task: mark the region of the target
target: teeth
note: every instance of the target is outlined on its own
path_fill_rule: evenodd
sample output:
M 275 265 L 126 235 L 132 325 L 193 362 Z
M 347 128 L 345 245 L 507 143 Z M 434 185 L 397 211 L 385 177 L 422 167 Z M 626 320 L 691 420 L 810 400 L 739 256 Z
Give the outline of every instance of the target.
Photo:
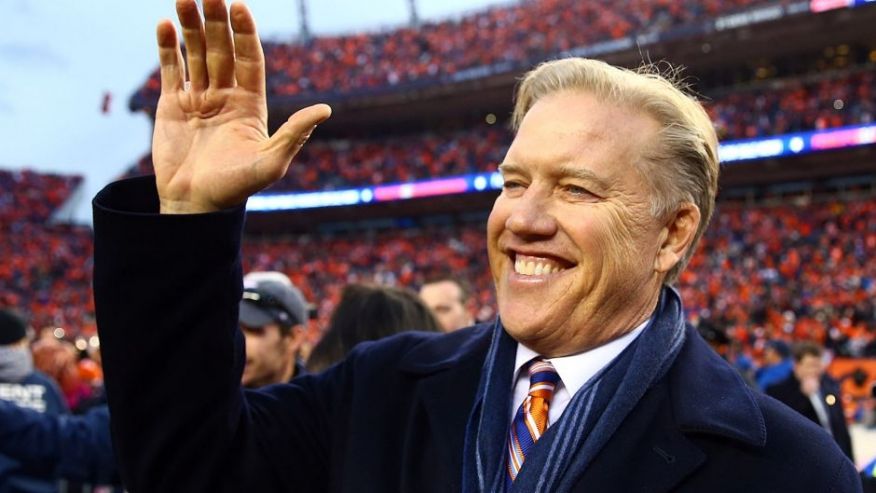
M 544 260 L 525 260 L 518 258 L 515 259 L 514 269 L 516 273 L 531 276 L 539 276 L 548 275 L 562 271 L 562 268 L 552 262 Z

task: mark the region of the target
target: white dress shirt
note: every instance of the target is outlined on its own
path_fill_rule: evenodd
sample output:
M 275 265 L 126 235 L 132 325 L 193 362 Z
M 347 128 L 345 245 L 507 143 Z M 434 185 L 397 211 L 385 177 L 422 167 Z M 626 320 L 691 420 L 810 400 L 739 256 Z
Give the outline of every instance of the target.
M 815 411 L 821 425 L 832 437 L 833 435 L 828 412 L 825 406 L 825 403 L 822 399 L 822 395 L 821 391 L 811 393 L 808 397 Z
M 549 425 L 556 422 L 560 417 L 575 393 L 581 388 L 598 372 L 608 364 L 634 341 L 645 328 L 650 321 L 649 319 L 625 335 L 606 344 L 584 352 L 564 357 L 545 359 L 553 365 L 560 377 L 560 381 L 555 389 L 553 398 L 549 407 L 548 420 Z M 518 342 L 515 366 L 515 374 L 512 405 L 511 410 L 511 420 L 528 394 L 529 390 L 529 378 L 528 371 L 521 371 L 528 362 L 541 355 Z

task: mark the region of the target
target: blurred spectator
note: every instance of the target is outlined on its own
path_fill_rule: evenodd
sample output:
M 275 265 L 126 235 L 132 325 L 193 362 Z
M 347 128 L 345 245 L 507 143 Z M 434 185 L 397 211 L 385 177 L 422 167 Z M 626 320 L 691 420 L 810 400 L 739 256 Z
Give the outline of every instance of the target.
M 80 416 L 46 414 L 23 408 L 7 401 L 0 400 L 0 453 L 15 460 L 24 468 L 42 477 L 81 482 L 84 491 L 94 491 L 91 486 L 95 484 L 103 485 L 120 484 L 111 443 L 108 408 L 101 405 Z M 72 492 L 72 484 L 65 484 L 63 491 Z M 7 491 L 0 485 L 0 491 Z
M 243 278 L 244 290 L 242 299 L 239 304 L 239 318 L 240 326 L 245 338 L 246 359 L 242 379 L 242 386 L 255 388 L 271 384 L 287 382 L 303 372 L 303 366 L 299 360 L 299 352 L 305 336 L 305 327 L 309 319 L 307 304 L 302 294 L 283 273 L 276 272 L 251 272 Z
M 67 408 L 60 390 L 48 377 L 33 369 L 33 362 L 28 343 L 26 326 L 23 320 L 9 310 L 3 308 L 0 312 L 0 400 L 9 401 L 21 407 L 49 415 L 57 415 L 67 413 Z M 0 454 L 0 493 L 57 493 L 57 483 L 35 474 L 23 464 L 8 456 Z
M 32 350 L 34 363 L 37 368 L 59 384 L 69 408 L 78 411 L 81 405 L 86 402 L 90 402 L 95 396 L 97 389 L 82 378 L 83 374 L 80 370 L 78 352 L 72 343 L 52 337 L 53 338 L 42 338 L 34 343 Z
M 420 297 L 440 323 L 443 330 L 449 332 L 473 325 L 475 322 L 471 300 L 471 289 L 467 283 L 459 278 L 448 276 L 442 276 L 427 280 L 421 287 L 419 291 Z
M 821 347 L 811 342 L 800 342 L 793 347 L 793 373 L 785 380 L 767 388 L 767 394 L 779 400 L 820 426 L 831 435 L 845 454 L 854 462 L 851 440 L 842 407 L 842 397 L 838 383 L 825 373 L 824 351 Z
M 764 351 L 763 364 L 756 372 L 756 380 L 757 386 L 761 391 L 765 391 L 769 387 L 785 380 L 790 376 L 793 370 L 793 364 L 791 358 L 791 351 L 789 345 L 785 342 L 781 340 L 771 340 L 766 343 Z
M 314 349 L 308 361 L 308 370 L 315 372 L 321 371 L 341 360 L 360 342 L 375 340 L 405 331 L 416 330 L 435 332 L 441 332 L 440 325 L 433 315 L 412 290 L 355 284 L 344 287 L 340 302 L 334 312 L 327 330 L 323 337 Z

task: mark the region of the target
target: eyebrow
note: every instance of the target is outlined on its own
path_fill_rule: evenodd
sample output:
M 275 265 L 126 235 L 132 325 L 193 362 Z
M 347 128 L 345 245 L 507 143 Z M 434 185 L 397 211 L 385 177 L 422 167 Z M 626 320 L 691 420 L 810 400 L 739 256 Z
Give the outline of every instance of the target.
M 588 169 L 567 165 L 563 165 L 557 170 L 556 174 L 562 177 L 569 177 L 593 183 L 599 188 L 605 191 L 609 190 L 611 187 L 608 181 Z M 502 173 L 516 173 L 525 175 L 528 174 L 524 167 L 513 163 L 503 163 L 498 166 L 498 170 Z

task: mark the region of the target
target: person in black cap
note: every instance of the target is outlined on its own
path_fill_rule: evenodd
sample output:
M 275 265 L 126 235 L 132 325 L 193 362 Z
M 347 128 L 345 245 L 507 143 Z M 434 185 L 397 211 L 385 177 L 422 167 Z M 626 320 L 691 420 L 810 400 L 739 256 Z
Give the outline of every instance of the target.
M 55 382 L 45 375 L 34 369 L 32 357 L 28 344 L 27 329 L 24 321 L 10 310 L 2 309 L 0 313 L 0 400 L 10 401 L 21 407 L 51 415 L 66 414 L 68 410 L 61 391 Z M 36 477 L 24 471 L 22 465 L 17 461 L 5 455 L 0 454 L 0 493 L 13 492 L 36 493 L 57 491 L 57 482 L 43 477 Z
M 308 318 L 308 305 L 301 293 L 284 274 L 277 272 L 253 272 L 244 277 L 244 291 L 239 306 L 239 321 L 246 340 L 246 362 L 241 382 L 245 387 L 256 388 L 271 384 L 286 382 L 303 373 L 303 367 L 299 361 L 298 357 L 305 335 L 305 328 Z

